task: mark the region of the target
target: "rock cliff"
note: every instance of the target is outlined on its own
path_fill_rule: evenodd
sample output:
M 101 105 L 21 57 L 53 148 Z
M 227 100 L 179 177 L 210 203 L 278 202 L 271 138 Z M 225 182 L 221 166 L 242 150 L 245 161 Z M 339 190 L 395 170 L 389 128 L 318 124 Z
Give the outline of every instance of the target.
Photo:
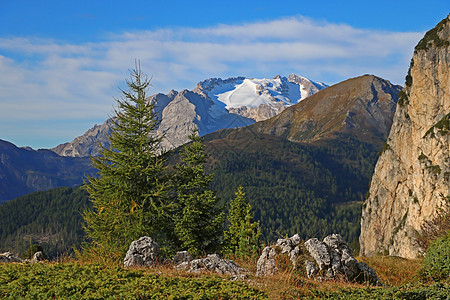
M 360 253 L 368 256 L 380 253 L 415 259 L 423 254 L 423 250 L 418 247 L 415 241 L 423 222 L 433 217 L 444 202 L 449 201 L 450 153 L 449 133 L 450 101 L 450 76 L 449 72 L 450 56 L 449 52 L 450 38 L 450 14 L 446 19 L 442 20 L 434 29 L 430 30 L 416 46 L 404 88 L 400 93 L 392 127 L 389 136 L 377 163 L 372 180 L 368 199 L 364 202 L 361 222 Z

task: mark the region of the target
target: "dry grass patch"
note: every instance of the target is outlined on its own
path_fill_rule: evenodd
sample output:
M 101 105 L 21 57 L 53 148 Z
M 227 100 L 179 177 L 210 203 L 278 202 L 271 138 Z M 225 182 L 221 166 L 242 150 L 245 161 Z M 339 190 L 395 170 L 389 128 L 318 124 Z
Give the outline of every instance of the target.
M 362 261 L 366 263 L 376 271 L 377 275 L 385 286 L 400 286 L 408 283 L 412 283 L 420 281 L 419 272 L 423 264 L 423 259 L 410 260 L 398 257 L 388 256 L 375 256 L 373 257 L 357 257 L 357 261 Z

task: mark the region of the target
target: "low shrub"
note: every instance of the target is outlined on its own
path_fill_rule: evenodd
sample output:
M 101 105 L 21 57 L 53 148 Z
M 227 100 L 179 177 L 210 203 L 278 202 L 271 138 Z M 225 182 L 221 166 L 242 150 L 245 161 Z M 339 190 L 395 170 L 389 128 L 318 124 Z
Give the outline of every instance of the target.
M 436 281 L 449 280 L 450 276 L 450 231 L 448 231 L 447 234 L 437 239 L 431 243 L 426 252 L 423 268 L 423 273 L 428 277 Z

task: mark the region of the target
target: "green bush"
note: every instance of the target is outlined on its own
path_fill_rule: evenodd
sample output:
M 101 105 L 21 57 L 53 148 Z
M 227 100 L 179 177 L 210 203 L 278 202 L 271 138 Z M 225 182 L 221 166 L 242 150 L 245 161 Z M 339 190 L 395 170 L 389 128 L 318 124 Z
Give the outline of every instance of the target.
M 398 105 L 402 107 L 407 104 L 409 103 L 409 99 L 408 94 L 404 91 L 406 90 L 401 90 L 398 95 Z
M 437 239 L 431 243 L 426 252 L 423 268 L 423 272 L 427 277 L 431 277 L 432 279 L 437 281 L 450 278 L 450 231 L 448 231 L 447 234 Z

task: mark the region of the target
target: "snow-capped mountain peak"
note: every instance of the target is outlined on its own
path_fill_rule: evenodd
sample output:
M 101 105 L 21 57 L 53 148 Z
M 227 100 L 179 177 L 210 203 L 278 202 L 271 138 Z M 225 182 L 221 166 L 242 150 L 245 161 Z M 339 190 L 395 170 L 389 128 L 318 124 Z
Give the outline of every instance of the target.
M 177 147 L 188 141 L 188 136 L 194 129 L 198 129 L 201 136 L 220 129 L 246 126 L 258 121 L 264 120 L 273 117 L 288 107 L 328 86 L 321 83 L 316 83 L 298 75 L 292 74 L 287 78 L 278 75 L 271 79 L 263 78 L 263 79 L 239 77 L 233 77 L 226 79 L 212 78 L 199 82 L 194 90 L 170 91 L 167 95 L 159 93 L 149 97 L 149 101 L 156 101 L 158 117 L 161 120 L 157 132 L 165 136 L 161 146 L 164 151 Z M 73 156 L 96 155 L 99 141 L 103 144 L 108 143 L 108 133 L 112 129 L 107 120 L 102 126 L 95 127 L 73 141 L 56 147 L 52 150 L 61 155 Z
M 268 106 L 283 104 L 283 106 L 289 106 L 297 103 L 305 98 L 322 89 L 328 86 L 326 84 L 313 82 L 306 78 L 291 73 L 288 78 L 278 75 L 271 79 L 263 78 L 263 79 L 239 77 L 234 77 L 226 79 L 213 78 L 203 81 L 198 84 L 196 89 L 212 100 L 218 105 L 224 107 L 229 110 L 243 107 L 252 108 L 256 108 L 262 105 L 270 105 Z

